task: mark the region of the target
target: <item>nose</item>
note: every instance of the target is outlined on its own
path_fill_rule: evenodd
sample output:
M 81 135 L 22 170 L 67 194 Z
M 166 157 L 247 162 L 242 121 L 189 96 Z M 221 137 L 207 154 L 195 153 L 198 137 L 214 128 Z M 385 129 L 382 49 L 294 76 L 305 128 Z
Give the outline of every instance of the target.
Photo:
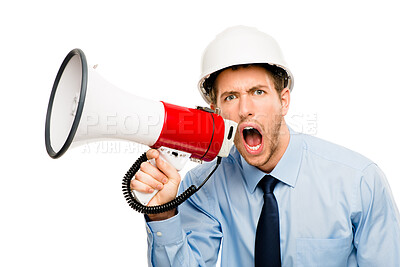
M 254 115 L 254 104 L 249 96 L 241 96 L 239 100 L 239 115 L 242 119 L 246 118 L 251 117 Z

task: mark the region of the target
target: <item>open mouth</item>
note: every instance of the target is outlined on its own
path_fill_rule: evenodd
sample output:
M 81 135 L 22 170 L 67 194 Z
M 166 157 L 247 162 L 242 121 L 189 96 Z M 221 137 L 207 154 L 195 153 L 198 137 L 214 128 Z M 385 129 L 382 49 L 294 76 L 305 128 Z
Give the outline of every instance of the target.
M 256 128 L 249 126 L 247 126 L 243 128 L 242 133 L 245 145 L 246 148 L 251 152 L 256 152 L 260 150 L 262 145 L 262 136 L 260 132 Z

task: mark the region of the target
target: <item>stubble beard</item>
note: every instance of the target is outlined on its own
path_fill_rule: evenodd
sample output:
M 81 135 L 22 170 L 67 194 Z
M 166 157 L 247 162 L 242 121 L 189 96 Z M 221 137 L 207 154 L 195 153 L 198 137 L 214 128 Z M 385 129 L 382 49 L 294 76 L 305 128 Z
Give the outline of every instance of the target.
M 241 135 L 241 133 L 237 133 L 235 136 L 234 142 L 239 152 L 246 161 L 249 164 L 253 166 L 258 167 L 266 166 L 275 154 L 279 146 L 280 142 L 280 138 L 283 119 L 283 115 L 281 113 L 274 118 L 276 118 L 266 132 L 264 125 L 259 123 L 255 120 L 261 127 L 263 131 L 263 139 L 264 145 L 263 152 L 259 155 L 253 156 L 255 155 L 249 155 L 244 147 L 243 141 Z

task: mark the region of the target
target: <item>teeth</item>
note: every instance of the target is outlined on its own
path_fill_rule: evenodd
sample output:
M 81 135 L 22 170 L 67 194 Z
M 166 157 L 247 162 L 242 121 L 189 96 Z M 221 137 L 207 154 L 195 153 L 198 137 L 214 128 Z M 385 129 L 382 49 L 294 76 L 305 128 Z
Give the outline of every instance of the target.
M 248 126 L 243 129 L 245 130 L 250 130 L 255 128 Z
M 256 146 L 250 146 L 246 144 L 246 146 L 250 149 L 254 151 L 258 150 L 261 146 L 261 144 L 259 144 Z

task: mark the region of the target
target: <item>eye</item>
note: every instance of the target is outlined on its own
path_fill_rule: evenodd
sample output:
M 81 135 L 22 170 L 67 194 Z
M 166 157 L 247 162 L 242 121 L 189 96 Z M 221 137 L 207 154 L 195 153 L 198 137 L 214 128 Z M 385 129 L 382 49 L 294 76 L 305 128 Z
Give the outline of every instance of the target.
M 254 95 L 263 95 L 265 92 L 262 90 L 258 89 L 254 91 Z
M 230 101 L 236 98 L 237 97 L 233 95 L 229 95 L 223 100 L 228 101 Z

